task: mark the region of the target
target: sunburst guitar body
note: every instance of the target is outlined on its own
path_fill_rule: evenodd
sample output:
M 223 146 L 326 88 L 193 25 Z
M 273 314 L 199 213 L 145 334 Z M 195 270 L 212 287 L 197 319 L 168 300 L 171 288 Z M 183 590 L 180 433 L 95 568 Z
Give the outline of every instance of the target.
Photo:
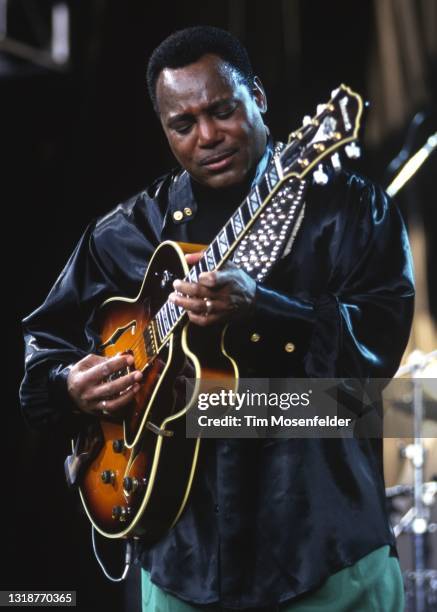
M 141 536 L 146 542 L 154 542 L 175 523 L 185 506 L 192 484 L 199 452 L 200 438 L 186 438 L 185 415 L 194 403 L 199 392 L 215 381 L 226 388 L 236 389 L 238 376 L 237 364 L 226 352 L 224 341 L 225 327 L 200 328 L 187 322 L 166 334 L 166 328 L 160 328 L 156 318 L 163 306 L 170 308 L 167 298 L 172 289 L 172 280 L 186 277 L 188 270 L 184 254 L 203 247 L 164 241 L 156 250 L 149 264 L 139 295 L 135 298 L 112 298 L 104 303 L 97 314 L 101 340 L 100 354 L 110 357 L 129 352 L 135 357 L 133 368 L 143 370 L 143 381 L 134 401 L 120 420 L 100 419 L 100 441 L 94 458 L 87 465 L 80 480 L 80 495 L 87 515 L 98 532 L 109 538 Z M 195 382 L 190 385 L 191 397 L 187 396 L 186 383 L 187 376 Z M 171 322 L 175 317 L 175 310 L 167 315 Z

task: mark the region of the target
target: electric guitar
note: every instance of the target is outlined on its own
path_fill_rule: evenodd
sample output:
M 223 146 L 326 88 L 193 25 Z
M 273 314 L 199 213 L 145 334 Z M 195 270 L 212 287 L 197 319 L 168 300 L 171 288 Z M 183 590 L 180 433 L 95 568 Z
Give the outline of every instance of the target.
M 362 98 L 342 84 L 326 104 L 319 106 L 313 118 L 305 118 L 300 129 L 290 134 L 288 143 L 275 153 L 265 173 L 209 246 L 183 244 L 169 241 L 161 243 L 150 260 L 140 291 L 135 298 L 114 297 L 104 302 L 97 313 L 101 343 L 99 353 L 108 357 L 127 352 L 134 356 L 135 368 L 143 371 L 143 381 L 134 401 L 119 422 L 103 416 L 72 442 L 73 452 L 65 462 L 71 480 L 76 480 L 84 508 L 95 529 L 102 535 L 111 538 L 141 537 L 148 543 L 154 542 L 176 523 L 185 507 L 193 481 L 199 453 L 200 439 L 187 439 L 185 432 L 185 417 L 199 394 L 215 383 L 236 390 L 239 376 L 238 365 L 226 348 L 227 326 L 214 325 L 203 328 L 190 323 L 184 310 L 168 300 L 174 278 L 196 281 L 201 272 L 219 269 L 230 259 L 259 282 L 265 278 L 280 257 L 288 253 L 303 217 L 305 208 L 304 193 L 310 179 L 322 184 L 328 180 L 321 162 L 329 158 L 338 169 L 338 150 L 342 147 L 351 158 L 360 155 L 356 142 L 363 110 Z M 198 263 L 189 268 L 184 254 L 204 249 L 204 254 Z M 195 382 L 191 396 L 185 399 L 183 379 L 188 374 Z

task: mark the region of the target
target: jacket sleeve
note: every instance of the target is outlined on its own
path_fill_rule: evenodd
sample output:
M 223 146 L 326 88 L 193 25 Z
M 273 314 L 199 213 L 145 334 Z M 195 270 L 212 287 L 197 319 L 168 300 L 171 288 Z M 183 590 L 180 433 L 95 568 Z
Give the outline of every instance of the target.
M 392 377 L 396 371 L 409 337 L 414 305 L 414 288 L 411 256 L 406 231 L 398 209 L 380 188 L 367 182 L 364 189 L 355 182 L 350 180 L 346 206 L 338 213 L 341 217 L 341 239 L 335 241 L 339 246 L 325 254 L 332 262 L 332 267 L 323 292 L 305 299 L 273 290 L 260 284 L 257 288 L 255 318 L 261 328 L 270 329 L 270 333 L 282 338 L 293 337 L 303 329 L 306 335 L 305 352 L 290 357 L 290 366 L 297 357 L 303 366 L 301 374 L 310 377 L 347 377 L 364 379 Z M 278 362 L 285 359 L 283 352 L 275 357 Z M 308 258 L 314 255 L 308 251 Z
M 69 370 L 68 366 L 76 362 L 95 349 L 96 340 L 93 336 L 88 323 L 94 310 L 115 288 L 113 281 L 102 264 L 95 247 L 93 236 L 94 223 L 86 229 L 77 246 L 43 304 L 23 320 L 25 347 L 25 375 L 20 388 L 20 401 L 25 418 L 32 427 L 47 428 L 65 421 L 70 415 L 73 406 L 66 389 L 66 379 Z
M 161 177 L 148 188 L 122 203 L 88 226 L 77 246 L 43 304 L 23 320 L 25 346 L 25 375 L 19 392 L 23 413 L 30 426 L 43 429 L 58 424 L 76 427 L 75 421 L 71 422 L 71 416 L 74 406 L 68 395 L 66 381 L 70 366 L 90 353 L 96 352 L 99 342 L 97 331 L 93 326 L 95 312 L 105 300 L 116 295 L 135 297 L 143 279 L 148 260 L 158 244 L 163 219 L 162 204 L 157 195 L 166 177 Z

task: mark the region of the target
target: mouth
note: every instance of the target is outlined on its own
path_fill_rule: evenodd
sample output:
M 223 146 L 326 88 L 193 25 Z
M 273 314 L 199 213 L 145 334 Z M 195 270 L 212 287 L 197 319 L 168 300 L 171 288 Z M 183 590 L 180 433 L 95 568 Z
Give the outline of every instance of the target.
M 236 154 L 237 150 L 233 149 L 221 153 L 210 156 L 200 161 L 200 165 L 205 167 L 213 171 L 220 171 L 228 167 L 232 162 L 232 157 Z

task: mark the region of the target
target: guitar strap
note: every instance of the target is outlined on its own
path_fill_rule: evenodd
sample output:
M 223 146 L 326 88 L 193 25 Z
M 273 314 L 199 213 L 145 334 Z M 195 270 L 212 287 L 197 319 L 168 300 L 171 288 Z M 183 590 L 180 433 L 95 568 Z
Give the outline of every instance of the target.
M 233 261 L 239 267 L 244 269 L 250 276 L 258 281 L 264 280 L 271 272 L 278 260 L 289 255 L 303 221 L 305 210 L 305 195 L 309 180 L 301 180 L 291 177 L 283 182 L 268 203 L 263 211 L 246 233 L 233 255 Z M 266 174 L 278 164 L 280 155 L 285 147 L 284 143 L 277 141 L 272 158 L 266 170 Z

